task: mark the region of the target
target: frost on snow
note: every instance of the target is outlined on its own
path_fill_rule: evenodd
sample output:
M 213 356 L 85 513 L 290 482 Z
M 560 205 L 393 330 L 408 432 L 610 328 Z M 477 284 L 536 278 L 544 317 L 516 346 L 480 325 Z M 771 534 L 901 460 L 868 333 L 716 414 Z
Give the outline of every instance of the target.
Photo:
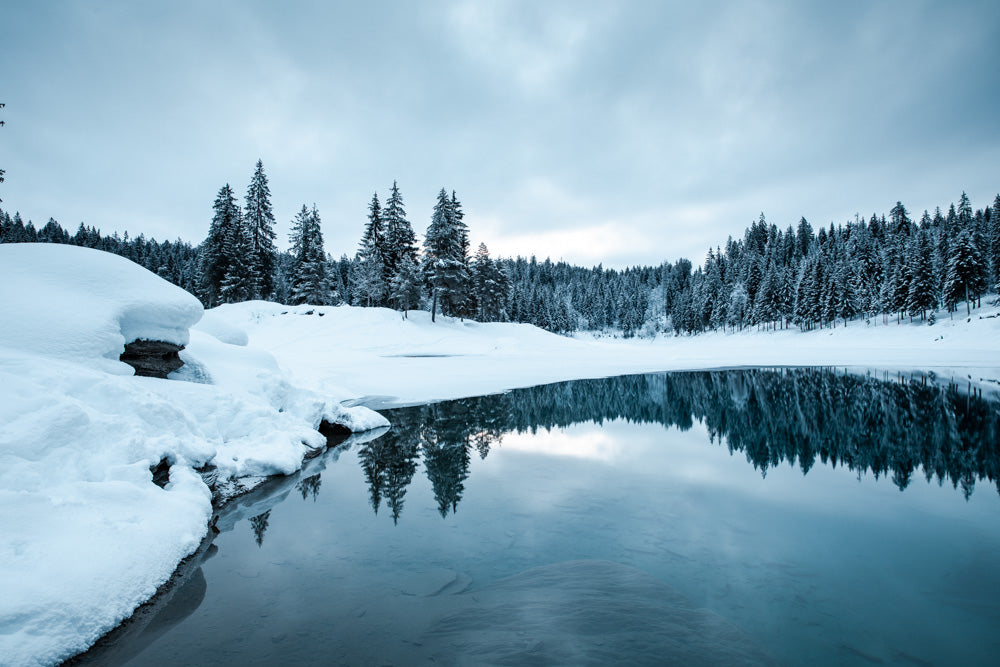
M 314 429 L 322 419 L 340 422 L 355 430 L 387 425 L 384 418 L 364 408 L 344 408 L 336 402 L 289 383 L 271 355 L 229 343 L 247 342 L 231 324 L 209 322 L 205 332 L 190 329 L 202 315 L 201 303 L 187 293 L 124 258 L 91 249 L 51 244 L 0 244 L 0 527 L 0 663 L 50 665 L 83 650 L 148 599 L 202 540 L 212 513 L 212 494 L 193 467 L 216 465 L 219 480 L 292 473 L 310 449 L 325 446 L 325 438 Z M 125 344 L 137 339 L 162 341 L 187 346 L 180 354 L 186 365 L 166 380 L 132 376 L 132 369 L 118 360 Z M 153 483 L 150 467 L 165 459 L 170 463 L 169 483 L 163 489 Z

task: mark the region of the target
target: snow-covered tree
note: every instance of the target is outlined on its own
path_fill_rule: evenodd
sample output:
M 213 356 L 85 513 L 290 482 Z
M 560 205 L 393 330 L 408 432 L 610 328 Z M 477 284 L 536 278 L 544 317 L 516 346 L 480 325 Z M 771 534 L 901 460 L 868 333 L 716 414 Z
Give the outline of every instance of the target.
M 909 252 L 910 274 L 910 280 L 907 303 L 907 310 L 911 317 L 919 314 L 923 321 L 927 311 L 935 306 L 935 281 L 933 271 L 933 253 L 928 230 L 922 229 L 912 238 Z
M 484 243 L 480 243 L 472 263 L 473 296 L 476 307 L 476 316 L 481 321 L 493 321 L 500 318 L 507 295 L 507 281 L 504 272 L 490 257 L 487 247 Z M 566 322 L 566 327 L 573 326 L 572 322 Z
M 200 249 L 200 292 L 206 306 L 213 307 L 221 303 L 220 291 L 224 280 L 230 271 L 232 263 L 238 259 L 232 256 L 233 246 L 231 241 L 235 238 L 234 230 L 241 225 L 241 214 L 231 187 L 227 184 L 220 189 L 213 206 L 214 214 L 210 225 L 209 232 Z
M 389 286 L 389 277 L 386 236 L 381 206 L 376 192 L 370 202 L 368 219 L 356 258 L 357 268 L 355 275 L 355 292 L 366 306 L 381 306 L 385 304 Z
M 294 304 L 309 303 L 317 305 L 325 304 L 329 296 L 329 289 L 326 274 L 326 261 L 321 230 L 321 222 L 315 203 L 311 211 L 304 205 L 293 221 L 290 237 L 291 250 L 294 260 L 293 265 L 291 297 Z
M 416 264 L 418 257 L 418 250 L 416 244 L 416 237 L 410 223 L 407 219 L 403 199 L 396 182 L 394 182 L 382 214 L 385 225 L 386 247 L 386 263 L 391 277 L 395 275 L 404 259 L 408 258 Z
M 953 310 L 959 300 L 966 300 L 967 314 L 971 314 L 971 300 L 977 296 L 984 286 L 979 283 L 981 263 L 981 257 L 972 240 L 969 230 L 963 230 L 958 236 L 952 250 L 951 259 L 949 263 L 944 292 L 945 300 Z
M 407 310 L 419 308 L 423 290 L 422 286 L 423 280 L 416 262 L 410 256 L 404 256 L 394 277 L 391 287 L 391 298 L 397 309 L 403 312 L 403 317 L 407 318 Z
M 430 224 L 425 235 L 423 272 L 430 286 L 432 303 L 432 321 L 435 321 L 437 308 L 440 303 L 443 312 L 453 314 L 461 307 L 466 298 L 467 271 L 463 257 L 462 239 L 460 228 L 455 225 L 452 203 L 443 187 L 439 193 Z
M 247 227 L 242 217 L 239 217 L 236 224 L 231 227 L 226 243 L 226 254 L 231 258 L 220 286 L 219 293 L 222 303 L 233 303 L 245 301 L 255 297 L 259 288 L 260 281 L 255 269 L 251 236 L 251 232 Z
M 252 298 L 268 299 L 272 296 L 274 289 L 277 251 L 275 245 L 276 235 L 274 229 L 275 220 L 270 200 L 270 192 L 267 178 L 264 172 L 262 161 L 258 160 L 256 167 L 247 191 L 245 202 L 244 223 L 249 233 L 250 245 L 248 258 L 254 278 Z

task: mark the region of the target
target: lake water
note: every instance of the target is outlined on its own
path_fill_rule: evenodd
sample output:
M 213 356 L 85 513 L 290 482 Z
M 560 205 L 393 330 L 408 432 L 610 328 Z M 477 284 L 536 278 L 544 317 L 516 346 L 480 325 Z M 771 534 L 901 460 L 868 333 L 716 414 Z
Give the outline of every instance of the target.
M 896 378 L 820 370 L 785 369 L 656 374 L 561 383 L 484 397 L 385 411 L 394 427 L 373 439 L 354 438 L 311 462 L 300 475 L 276 481 L 223 510 L 213 544 L 184 568 L 180 584 L 87 661 L 102 664 L 665 664 L 997 664 L 1000 642 L 1000 405 L 964 387 L 941 385 L 932 377 Z

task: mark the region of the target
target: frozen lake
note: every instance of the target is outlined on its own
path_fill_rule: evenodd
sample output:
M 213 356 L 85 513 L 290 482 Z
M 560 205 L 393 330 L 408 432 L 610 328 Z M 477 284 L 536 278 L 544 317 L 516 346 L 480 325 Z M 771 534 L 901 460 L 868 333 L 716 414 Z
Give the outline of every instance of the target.
M 940 386 L 931 378 L 902 379 L 796 369 L 655 374 L 562 383 L 477 398 L 385 411 L 394 427 L 374 439 L 333 448 L 295 477 L 277 480 L 222 511 L 213 545 L 185 568 L 179 585 L 109 644 L 87 655 L 85 661 L 103 664 L 578 664 L 582 663 L 785 664 L 994 664 L 1000 647 L 1000 405 L 962 387 Z

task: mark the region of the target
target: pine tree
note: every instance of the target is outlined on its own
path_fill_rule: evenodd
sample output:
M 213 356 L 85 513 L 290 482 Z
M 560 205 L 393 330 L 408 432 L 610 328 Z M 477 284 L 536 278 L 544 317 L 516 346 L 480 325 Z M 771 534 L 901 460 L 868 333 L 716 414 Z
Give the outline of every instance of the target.
M 250 241 L 249 254 L 245 257 L 252 258 L 250 262 L 254 280 L 251 298 L 266 299 L 271 298 L 274 292 L 277 255 L 275 244 L 276 234 L 274 230 L 275 220 L 271 204 L 268 181 L 263 168 L 262 161 L 258 160 L 256 167 L 246 194 L 244 218 Z
M 213 205 L 214 214 L 207 237 L 200 248 L 200 291 L 206 307 L 213 307 L 220 303 L 220 292 L 223 281 L 230 272 L 231 264 L 236 260 L 232 255 L 233 248 L 231 242 L 234 237 L 234 230 L 239 227 L 241 215 L 231 187 L 227 184 L 221 188 Z
M 997 194 L 994 201 L 990 218 L 989 229 L 989 241 L 991 274 L 990 285 L 1000 293 L 1000 194 Z
M 932 264 L 932 252 L 929 229 L 923 229 L 912 238 L 909 252 L 910 274 L 910 283 L 908 292 L 907 309 L 911 317 L 919 314 L 922 320 L 926 317 L 926 311 L 934 307 L 935 282 Z
M 363 299 L 366 306 L 380 306 L 384 305 L 389 287 L 386 240 L 382 210 L 376 192 L 370 202 L 368 219 L 356 258 L 358 269 L 355 275 L 355 291 Z
M 501 316 L 503 306 L 507 296 L 506 276 L 497 263 L 491 260 L 488 249 L 484 243 L 480 243 L 472 263 L 472 280 L 474 300 L 477 318 L 481 321 L 497 321 Z M 566 327 L 572 326 L 571 318 L 567 316 Z
M 891 225 L 890 232 L 898 238 L 910 236 L 909 235 L 912 222 L 908 216 L 908 212 L 901 202 L 897 201 L 896 205 L 890 210 L 890 219 Z
M 464 290 L 467 280 L 465 264 L 462 258 L 462 240 L 452 214 L 452 203 L 443 187 L 439 193 L 430 224 L 425 235 L 423 271 L 431 290 L 432 308 L 432 322 L 435 321 L 437 308 L 440 302 L 443 312 L 450 314 L 460 308 L 465 297 Z
M 970 299 L 976 296 L 981 286 L 978 282 L 980 271 L 981 258 L 971 238 L 969 230 L 963 230 L 958 236 L 953 248 L 945 285 L 945 299 L 952 309 L 957 302 L 964 299 L 967 306 L 967 314 L 971 314 L 971 306 Z
M 409 256 L 404 256 L 391 285 L 391 298 L 397 307 L 403 314 L 404 319 L 408 317 L 407 312 L 411 309 L 415 309 L 419 307 L 422 295 L 422 285 L 423 281 L 418 267 L 415 261 Z
M 390 276 L 395 276 L 404 259 L 408 258 L 416 264 L 418 256 L 418 251 L 416 245 L 416 237 L 410 223 L 407 219 L 402 196 L 395 180 L 383 212 L 383 217 L 385 224 L 386 250 L 386 263 Z
M 796 251 L 799 257 L 805 257 L 808 253 L 814 240 L 814 234 L 811 226 L 805 218 L 801 216 L 797 229 L 795 241 Z
M 963 231 L 967 229 L 972 220 L 972 209 L 970 201 L 965 191 L 963 191 L 960 198 L 956 213 L 959 226 L 959 231 Z
M 256 297 L 260 284 L 260 279 L 256 272 L 255 267 L 252 239 L 252 232 L 246 226 L 241 215 L 229 231 L 229 236 L 226 241 L 225 252 L 230 258 L 225 275 L 219 287 L 219 297 L 223 303 L 233 303 L 245 301 Z
M 458 238 L 459 252 L 459 260 L 462 264 L 464 269 L 461 275 L 461 283 L 459 289 L 461 297 L 455 304 L 456 314 L 463 316 L 470 315 L 469 305 L 470 279 L 470 243 L 468 227 L 464 221 L 464 212 L 454 189 L 451 194 L 450 205 L 451 224 Z
M 329 293 L 326 272 L 326 261 L 321 230 L 321 222 L 315 203 L 311 211 L 304 205 L 293 222 L 290 238 L 294 260 L 293 265 L 291 296 L 293 302 L 297 304 L 308 303 L 320 306 L 328 301 Z

